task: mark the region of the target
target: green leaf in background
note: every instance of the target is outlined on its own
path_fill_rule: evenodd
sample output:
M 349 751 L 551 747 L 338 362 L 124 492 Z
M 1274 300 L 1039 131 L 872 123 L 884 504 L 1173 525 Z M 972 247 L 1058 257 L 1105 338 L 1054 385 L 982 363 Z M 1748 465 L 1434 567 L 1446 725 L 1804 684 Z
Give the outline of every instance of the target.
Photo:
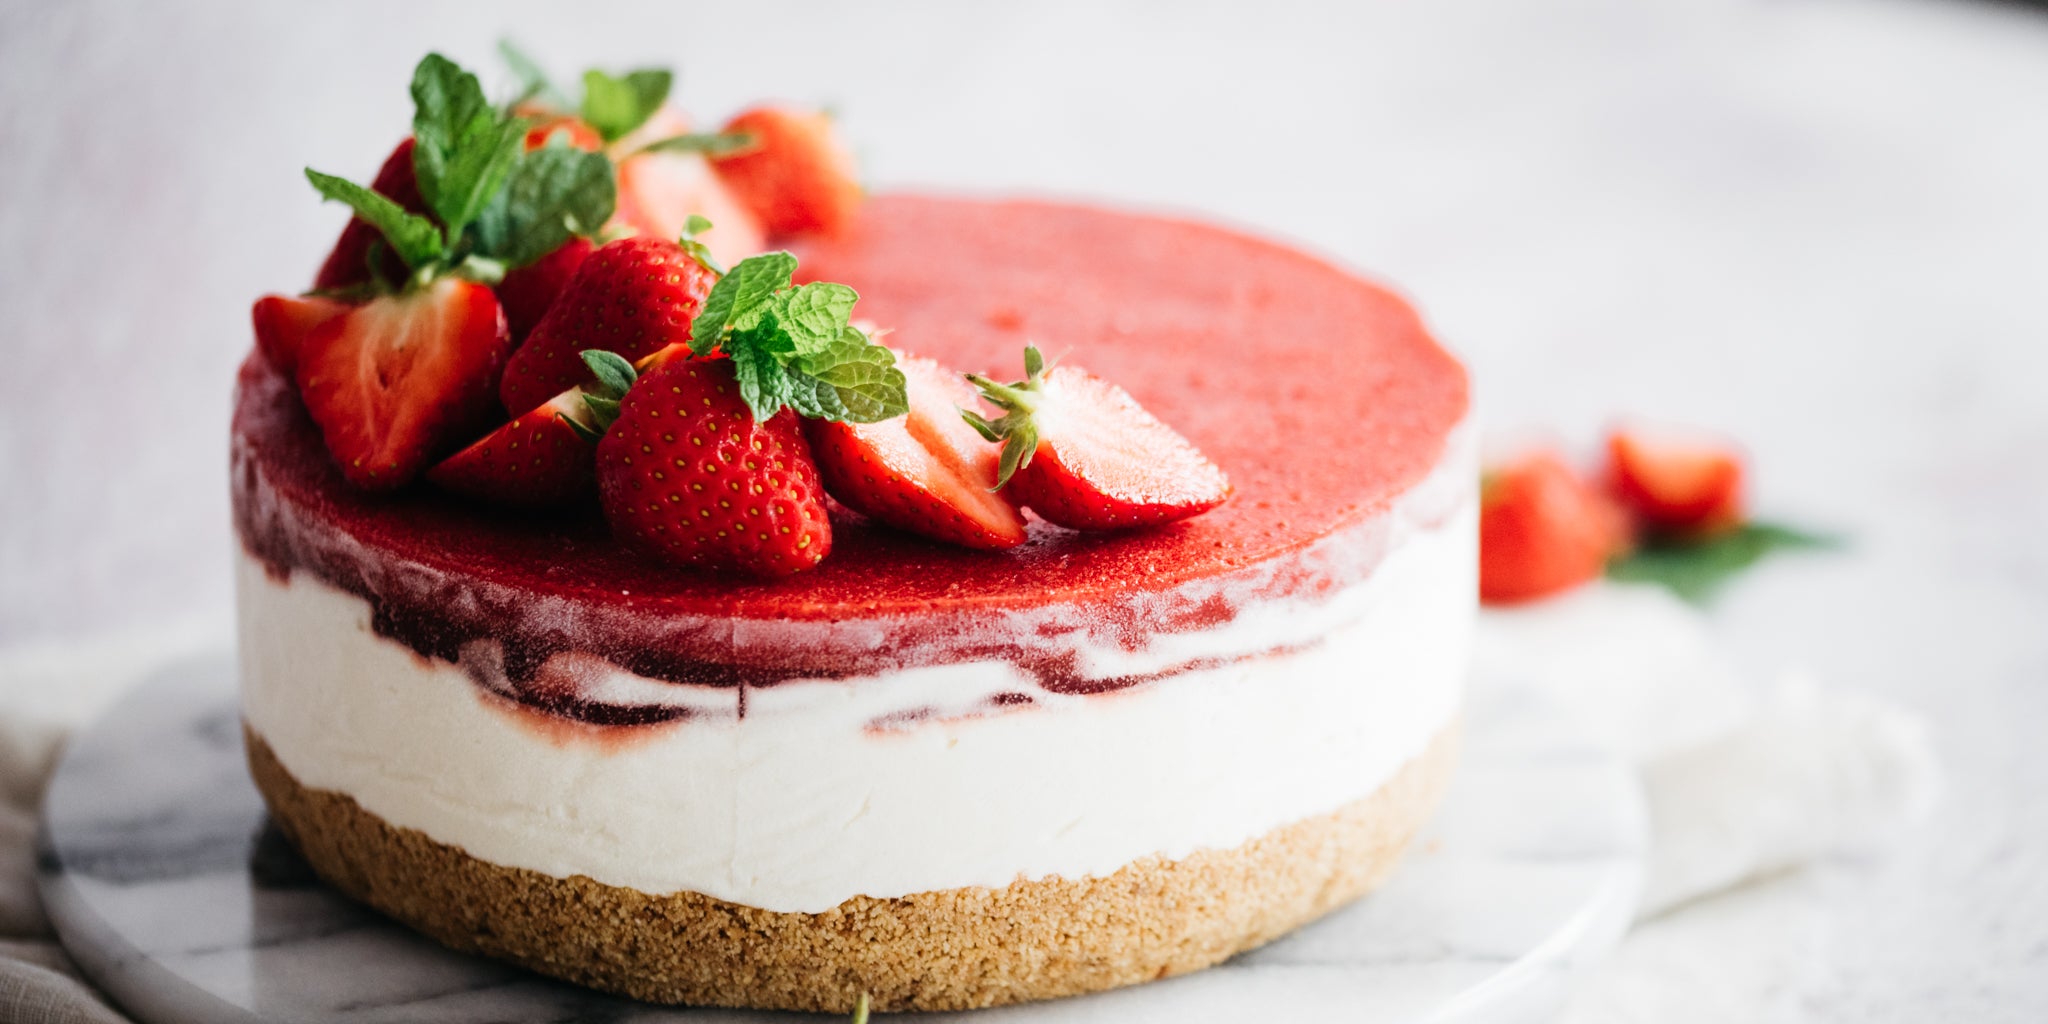
M 588 235 L 600 230 L 611 217 L 616 203 L 616 183 L 613 165 L 604 155 L 553 144 L 521 155 L 503 189 L 496 194 L 477 219 L 477 248 L 511 268 L 522 267 L 548 254 L 576 235 Z
M 717 156 L 733 154 L 752 148 L 754 144 L 754 136 L 745 132 L 727 133 L 692 133 L 674 136 L 652 142 L 640 148 L 638 152 L 667 152 L 698 153 L 708 156 Z
M 507 117 L 488 103 L 476 77 L 438 54 L 429 53 L 416 68 L 411 90 L 415 103 L 414 134 L 414 170 L 423 199 L 454 238 L 472 223 L 502 186 L 522 153 L 527 126 L 522 120 Z
M 612 142 L 641 126 L 656 112 L 667 97 L 672 85 L 672 74 L 666 70 L 638 70 L 630 72 L 621 78 L 593 69 L 584 74 L 584 98 L 581 108 L 582 118 L 596 130 L 606 142 Z
M 1706 602 L 1731 578 L 1776 551 L 1837 549 L 1844 543 L 1839 537 L 1809 532 L 1771 523 L 1752 523 L 1720 536 L 1702 541 L 1654 540 L 1609 564 L 1607 571 L 1608 578 L 1628 582 L 1647 582 L 1665 586 L 1686 601 L 1697 604 Z
M 391 250 L 411 269 L 443 257 L 446 247 L 445 238 L 440 227 L 427 218 L 409 212 L 389 198 L 342 178 L 306 168 L 305 174 L 313 186 L 327 199 L 346 203 L 361 218 L 382 233 Z
M 509 39 L 501 39 L 498 45 L 499 52 L 506 65 L 520 82 L 520 91 L 508 107 L 532 100 L 539 100 L 553 107 L 566 110 L 576 105 L 557 87 L 539 64 Z

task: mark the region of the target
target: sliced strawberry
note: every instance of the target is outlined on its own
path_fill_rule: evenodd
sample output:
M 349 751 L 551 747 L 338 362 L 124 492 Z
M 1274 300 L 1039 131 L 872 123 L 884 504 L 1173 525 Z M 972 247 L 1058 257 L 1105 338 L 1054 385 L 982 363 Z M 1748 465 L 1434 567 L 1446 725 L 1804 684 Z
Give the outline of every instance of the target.
M 481 429 L 492 415 L 496 381 L 510 347 L 503 314 L 490 288 L 449 275 L 415 291 L 374 299 L 322 324 L 305 340 L 296 374 L 301 396 L 347 480 L 363 489 L 390 490 L 402 486 L 451 445 Z
M 961 376 L 928 359 L 899 356 L 895 365 L 905 374 L 909 411 L 906 416 L 865 424 L 806 419 L 803 423 L 827 491 L 840 502 L 876 520 L 934 539 L 978 549 L 1003 549 L 1021 544 L 1026 538 L 1024 519 L 996 489 L 998 452 L 960 418 L 958 408 L 974 404 L 976 392 Z
M 1627 546 L 1627 530 L 1620 512 L 1552 451 L 1536 450 L 1487 471 L 1482 487 L 1480 522 L 1480 596 L 1487 603 L 1512 603 L 1548 596 L 1599 577 L 1609 559 Z
M 794 413 L 786 409 L 759 423 L 741 398 L 730 360 L 678 359 L 655 367 L 632 386 L 596 451 L 599 494 L 607 520 L 620 540 L 677 564 L 771 576 L 784 575 L 812 567 L 830 551 L 831 533 L 817 471 Z
M 607 243 L 583 260 L 551 306 L 508 362 L 499 393 L 505 410 L 533 409 L 562 391 L 593 379 L 580 353 L 589 349 L 605 349 L 633 361 L 690 338 L 690 327 L 717 276 L 666 238 L 634 237 Z
M 713 165 L 771 237 L 812 233 L 839 235 L 850 226 L 859 207 L 861 192 L 851 154 L 838 135 L 831 116 L 766 105 L 743 112 L 726 124 L 724 134 L 745 133 L 753 144 L 742 151 L 713 157 Z
M 372 276 L 368 259 L 372 247 L 382 239 L 380 233 L 366 221 L 356 217 L 349 221 L 317 275 L 313 285 L 315 290 L 341 289 L 371 281 Z M 426 205 L 418 187 L 413 165 L 414 140 L 408 137 L 395 148 L 380 168 L 370 187 L 412 213 L 426 213 Z
M 252 320 L 257 347 L 273 366 L 288 376 L 296 373 L 300 352 L 307 336 L 319 325 L 347 310 L 349 305 L 336 300 L 312 296 L 266 295 L 252 306 Z
M 426 480 L 448 491 L 496 504 L 519 506 L 560 505 L 595 493 L 594 446 L 571 423 L 593 427 L 582 388 L 567 390 L 545 404 L 518 417 L 429 469 Z
M 512 340 L 515 346 L 523 342 L 558 297 L 570 279 L 595 248 L 589 240 L 577 236 L 535 262 L 507 272 L 497 287 L 497 294 L 505 311 Z
M 691 123 L 673 108 L 663 108 L 648 123 L 612 146 L 617 164 L 618 193 L 614 224 L 633 233 L 674 241 L 683 234 L 691 216 L 701 216 L 713 225 L 698 236 L 720 265 L 728 267 L 765 249 L 761 228 L 753 213 L 738 199 L 701 153 L 639 150 L 645 143 L 688 133 Z
M 998 476 L 1012 500 L 1052 522 L 1077 529 L 1117 529 L 1171 522 L 1204 512 L 1224 502 L 1232 491 L 1226 475 L 1183 437 L 1152 416 L 1122 389 L 1070 366 L 1045 371 L 1036 348 L 1026 348 L 1026 380 L 1005 385 L 971 374 L 983 398 L 1006 412 L 993 423 L 972 412 L 963 414 L 985 438 L 1004 442 Z
M 1634 426 L 1615 428 L 1608 437 L 1608 460 L 1605 478 L 1612 493 L 1644 526 L 1652 530 L 1698 538 L 1717 535 L 1739 526 L 1745 519 L 1746 472 L 1742 452 L 1730 441 L 1710 434 Z

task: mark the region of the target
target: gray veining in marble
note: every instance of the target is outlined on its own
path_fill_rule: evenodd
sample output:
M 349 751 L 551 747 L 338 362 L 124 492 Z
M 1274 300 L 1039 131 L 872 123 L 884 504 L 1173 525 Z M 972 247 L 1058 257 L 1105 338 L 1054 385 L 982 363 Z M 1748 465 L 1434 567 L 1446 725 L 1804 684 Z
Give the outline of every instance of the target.
M 47 796 L 39 875 L 51 915 L 80 966 L 139 1018 L 154 1024 L 293 1022 L 452 1024 L 522 1021 L 742 1022 L 803 1019 L 801 1015 L 653 1007 L 580 990 L 495 963 L 444 950 L 326 889 L 268 824 L 258 797 L 245 775 L 229 660 L 207 657 L 167 668 L 71 745 Z M 1624 765 L 1575 741 L 1544 708 L 1516 691 L 1481 691 L 1468 720 L 1467 755 L 1450 797 L 1394 880 L 1375 896 L 1271 945 L 1202 973 L 1134 989 L 1046 1004 L 923 1018 L 1011 1024 L 1248 1019 L 1284 1006 L 1293 1022 L 1516 1021 L 1545 1019 L 1560 1005 L 1572 974 L 1610 949 L 1631 914 L 1640 882 L 1646 820 L 1634 777 Z

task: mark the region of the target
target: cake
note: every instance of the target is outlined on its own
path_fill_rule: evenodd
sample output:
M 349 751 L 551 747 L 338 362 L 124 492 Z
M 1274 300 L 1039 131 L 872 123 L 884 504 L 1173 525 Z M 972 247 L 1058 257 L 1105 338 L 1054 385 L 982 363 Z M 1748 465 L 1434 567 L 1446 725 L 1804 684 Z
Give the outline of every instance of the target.
M 953 1010 L 1083 993 L 1196 970 L 1263 943 L 1370 891 L 1388 875 L 1451 774 L 1475 597 L 1476 467 L 1465 374 L 1402 300 L 1376 284 L 1283 245 L 1180 219 L 1060 203 L 880 194 L 844 229 L 797 238 L 798 277 L 856 288 L 860 313 L 904 347 L 952 368 L 1012 367 L 1026 341 L 1115 382 L 1229 474 L 1231 498 L 1203 514 L 1151 528 L 1080 532 L 1030 517 L 1023 544 L 992 552 L 936 543 L 831 505 L 831 553 L 805 571 L 765 579 L 676 567 L 622 541 L 590 501 L 543 513 L 490 507 L 422 485 L 370 491 L 350 483 L 289 375 L 258 351 L 240 369 L 231 441 L 243 716 L 251 770 L 278 826 L 332 885 L 436 940 L 570 981 L 657 1002 L 846 1012 L 865 993 L 878 1009 Z

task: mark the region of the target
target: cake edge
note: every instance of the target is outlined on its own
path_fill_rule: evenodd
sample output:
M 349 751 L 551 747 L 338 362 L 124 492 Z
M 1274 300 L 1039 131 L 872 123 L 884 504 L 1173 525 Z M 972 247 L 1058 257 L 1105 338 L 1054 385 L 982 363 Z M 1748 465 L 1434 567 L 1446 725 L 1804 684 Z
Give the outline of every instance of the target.
M 243 726 L 250 771 L 275 823 L 319 875 L 342 892 L 451 948 L 505 960 L 563 980 L 652 1002 L 846 1013 L 864 991 L 879 1011 L 969 1009 L 1099 991 L 1195 971 L 1257 947 L 1374 890 L 1387 878 L 1447 787 L 1457 759 L 1460 730 L 1455 720 L 1377 790 L 1332 812 L 1292 822 L 1229 850 L 1200 850 L 1178 861 L 1149 856 L 1102 877 L 1021 880 L 999 889 L 968 887 L 891 898 L 855 897 L 824 913 L 771 912 L 689 892 L 660 895 L 489 863 L 415 830 L 392 826 L 340 793 L 303 787 L 250 725 Z

